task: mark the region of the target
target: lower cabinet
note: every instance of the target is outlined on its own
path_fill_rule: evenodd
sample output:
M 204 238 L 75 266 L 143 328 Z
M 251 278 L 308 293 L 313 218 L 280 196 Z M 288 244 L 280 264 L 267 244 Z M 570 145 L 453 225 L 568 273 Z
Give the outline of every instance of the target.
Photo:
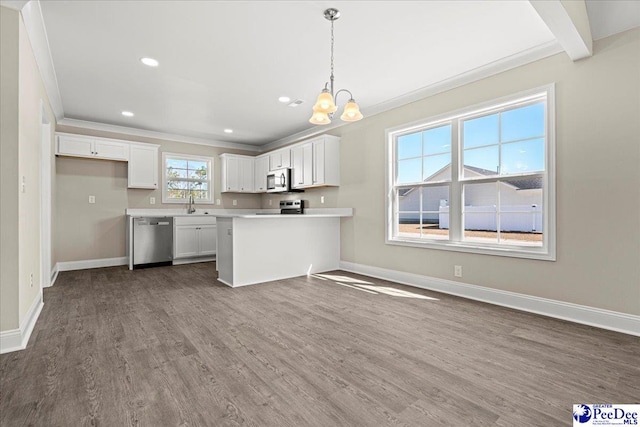
M 217 254 L 217 233 L 216 229 L 215 218 L 181 217 L 176 217 L 174 221 L 174 252 L 173 256 L 174 260 L 193 258 L 197 262 L 199 257 L 211 257 Z

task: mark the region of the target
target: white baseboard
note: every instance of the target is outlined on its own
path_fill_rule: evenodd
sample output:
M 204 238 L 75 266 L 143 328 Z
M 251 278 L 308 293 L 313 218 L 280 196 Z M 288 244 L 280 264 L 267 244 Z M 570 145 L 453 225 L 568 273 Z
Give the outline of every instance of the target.
M 23 319 L 21 319 L 19 329 L 16 329 L 0 332 L 0 354 L 2 354 L 25 349 L 28 343 L 31 334 L 41 311 L 43 306 L 42 293 L 39 293 L 37 298 L 33 302 Z
M 207 262 L 214 261 L 216 260 L 215 256 L 210 256 L 212 257 L 207 257 L 185 258 L 175 259 L 172 261 L 172 265 L 180 265 L 194 263 Z
M 633 315 L 596 308 L 500 290 L 443 279 L 348 262 L 340 261 L 340 269 L 347 271 L 417 287 L 520 310 L 619 332 L 636 336 L 640 336 L 640 316 Z
M 49 287 L 53 286 L 58 276 L 59 272 L 58 264 L 55 264 L 51 272 L 50 281 L 48 286 L 43 286 L 45 287 Z
M 55 268 L 57 272 L 64 271 L 69 271 L 87 269 L 107 267 L 126 265 L 128 264 L 128 259 L 126 256 L 124 257 L 97 259 L 63 262 L 58 262 Z

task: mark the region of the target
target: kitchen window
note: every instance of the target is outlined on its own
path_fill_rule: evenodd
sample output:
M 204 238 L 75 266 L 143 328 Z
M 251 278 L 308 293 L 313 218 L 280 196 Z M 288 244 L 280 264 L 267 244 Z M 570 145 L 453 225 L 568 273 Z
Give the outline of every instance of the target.
M 450 113 L 387 130 L 388 167 L 387 172 L 388 186 L 386 243 L 393 244 L 496 255 L 555 260 L 555 178 L 554 89 L 551 85 Z
M 213 173 L 213 159 L 209 157 L 196 156 L 183 154 L 169 153 L 163 153 L 163 203 L 188 203 L 190 194 L 195 202 L 212 203 L 213 181 L 212 177 Z

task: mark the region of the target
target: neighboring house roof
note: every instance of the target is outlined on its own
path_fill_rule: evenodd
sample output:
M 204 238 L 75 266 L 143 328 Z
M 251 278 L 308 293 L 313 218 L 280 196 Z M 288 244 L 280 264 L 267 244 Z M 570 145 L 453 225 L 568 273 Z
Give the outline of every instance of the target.
M 511 179 L 502 181 L 516 188 L 516 190 L 541 189 L 542 187 L 542 177 L 531 177 L 533 178 L 519 179 Z M 464 168 L 465 169 L 475 172 L 479 174 L 489 176 L 496 175 L 496 171 L 488 170 L 472 166 L 465 165 Z
M 515 188 L 517 192 L 519 190 L 541 189 L 543 185 L 541 177 L 531 177 L 533 178 L 519 179 L 506 179 L 501 181 Z M 488 170 L 468 165 L 463 165 L 464 169 L 474 172 L 480 175 L 491 176 L 496 175 L 495 171 Z M 402 197 L 408 195 L 414 188 L 414 187 L 399 189 L 399 196 Z M 451 165 L 447 165 L 433 174 L 423 181 L 428 181 L 438 174 L 440 174 L 447 169 L 451 167 Z

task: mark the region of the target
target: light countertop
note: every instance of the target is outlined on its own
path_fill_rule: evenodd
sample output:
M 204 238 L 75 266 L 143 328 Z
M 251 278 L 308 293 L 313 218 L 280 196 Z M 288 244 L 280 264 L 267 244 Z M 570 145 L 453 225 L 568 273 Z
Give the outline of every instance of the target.
M 209 217 L 232 218 L 262 219 L 281 218 L 316 218 L 339 217 L 353 217 L 353 208 L 306 208 L 304 214 L 300 215 L 292 214 L 281 215 L 278 209 L 206 209 L 198 210 L 192 214 L 187 214 L 184 209 L 126 209 L 125 214 L 133 218 L 146 217 Z

